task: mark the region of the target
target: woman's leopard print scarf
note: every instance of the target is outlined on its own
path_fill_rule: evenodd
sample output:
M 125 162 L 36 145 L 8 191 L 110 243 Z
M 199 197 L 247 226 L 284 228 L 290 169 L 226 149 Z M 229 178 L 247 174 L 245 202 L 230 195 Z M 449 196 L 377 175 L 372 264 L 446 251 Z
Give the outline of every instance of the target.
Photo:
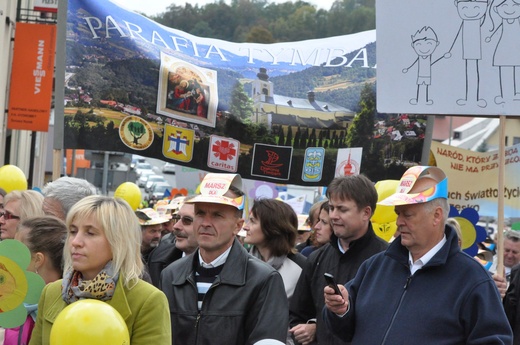
M 105 267 L 98 274 L 93 280 L 83 280 L 82 275 L 79 271 L 75 271 L 71 269 L 64 274 L 62 285 L 62 299 L 68 304 L 72 303 L 81 299 L 95 299 L 103 301 L 111 300 L 119 277 L 119 272 L 114 274 L 112 265 L 112 261 L 109 261 Z

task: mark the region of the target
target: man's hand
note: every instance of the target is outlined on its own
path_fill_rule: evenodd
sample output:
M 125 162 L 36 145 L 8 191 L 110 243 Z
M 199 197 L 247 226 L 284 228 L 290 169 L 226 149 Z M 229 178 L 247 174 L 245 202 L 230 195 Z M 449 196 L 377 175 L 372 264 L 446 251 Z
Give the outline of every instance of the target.
M 343 285 L 338 284 L 338 288 L 339 288 L 342 296 L 335 294 L 334 289 L 328 286 L 324 287 L 324 296 L 326 307 L 332 312 L 338 315 L 343 315 L 347 312 L 348 308 L 348 292 Z
M 506 293 L 507 289 L 507 283 L 505 278 L 495 273 L 493 276 L 493 279 L 496 285 L 502 299 L 503 299 Z
M 316 324 L 314 323 L 311 323 L 307 324 L 299 324 L 291 328 L 289 331 L 294 335 L 294 339 L 299 343 L 303 345 L 307 345 L 314 341 L 315 340 L 316 332 Z

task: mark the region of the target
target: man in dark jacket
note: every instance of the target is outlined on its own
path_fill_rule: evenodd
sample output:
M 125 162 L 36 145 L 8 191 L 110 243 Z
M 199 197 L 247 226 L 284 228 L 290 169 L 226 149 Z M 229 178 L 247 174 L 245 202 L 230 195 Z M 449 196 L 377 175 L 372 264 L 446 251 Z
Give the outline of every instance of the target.
M 341 283 L 345 283 L 354 277 L 360 265 L 371 256 L 385 250 L 388 244 L 374 233 L 370 220 L 376 206 L 378 195 L 373 183 L 363 175 L 340 177 L 333 180 L 327 188 L 327 194 L 330 209 L 329 213 L 332 226 L 334 232 L 329 243 L 312 253 L 309 257 L 298 282 L 290 306 L 290 315 L 291 331 L 296 341 L 304 345 L 317 343 L 326 345 L 343 344 L 345 343 L 333 336 L 324 326 L 321 312 L 324 306 L 323 288 L 326 284 L 323 273 L 329 273 L 335 276 L 336 280 Z
M 419 344 L 423 345 L 452 344 L 511 344 L 512 336 L 496 286 L 490 275 L 481 264 L 461 251 L 456 233 L 446 222 L 449 212 L 447 178 L 443 171 L 437 167 L 417 166 L 407 170 L 401 179 L 396 192 L 378 204 L 394 206 L 398 217 L 396 222 L 400 235 L 392 243 L 386 252 L 375 255 L 362 264 L 355 278 L 345 286 L 339 285 L 340 295 L 335 294 L 331 287 L 324 287 L 326 307 L 323 312 L 325 322 L 332 333 L 353 344 Z
M 236 237 L 243 224 L 242 214 L 246 199 L 241 191 L 241 177 L 235 174 L 217 174 L 209 173 L 202 181 L 200 189 L 201 194 L 188 201 L 194 204 L 195 214 L 193 225 L 199 248 L 194 253 L 174 262 L 163 271 L 161 278 L 161 288 L 167 296 L 171 314 L 172 344 L 253 344 L 263 339 L 274 339 L 285 342 L 288 328 L 288 304 L 284 286 L 281 276 L 274 268 L 248 254 Z
M 504 298 L 503 301 L 504 308 L 511 327 L 513 331 L 513 345 L 520 345 L 520 265 L 517 265 L 512 268 L 510 274 L 510 283 Z M 510 231 L 516 231 L 515 229 Z
M 162 270 L 175 261 L 194 252 L 198 246 L 193 229 L 194 211 L 194 205 L 192 204 L 181 202 L 178 210 L 174 210 L 171 220 L 173 223 L 173 232 L 163 237 L 158 247 L 153 250 L 149 256 L 148 263 L 148 268 L 151 279 L 154 286 L 159 287 L 160 283 L 160 277 Z M 189 200 L 189 196 L 184 200 Z

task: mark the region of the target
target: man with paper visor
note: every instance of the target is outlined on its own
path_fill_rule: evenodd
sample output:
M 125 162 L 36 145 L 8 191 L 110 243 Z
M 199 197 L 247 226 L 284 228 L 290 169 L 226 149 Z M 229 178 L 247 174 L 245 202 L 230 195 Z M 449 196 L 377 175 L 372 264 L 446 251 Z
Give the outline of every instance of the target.
M 339 287 L 341 295 L 334 295 L 334 290 L 328 287 L 324 288 L 325 305 L 324 318 L 329 329 L 338 337 L 353 344 L 420 344 L 425 345 L 448 344 L 510 344 L 512 340 L 511 329 L 506 318 L 499 293 L 491 276 L 478 262 L 461 251 L 455 230 L 445 224 L 450 209 L 447 198 L 447 179 L 443 171 L 437 167 L 415 166 L 405 172 L 395 193 L 378 204 L 393 205 L 398 216 L 396 223 L 401 234 L 390 245 L 386 251 L 372 256 L 361 265 L 354 279 Z M 378 327 L 374 327 L 373 320 L 378 320 Z
M 275 269 L 250 255 L 235 237 L 244 224 L 242 215 L 245 204 L 245 197 L 242 191 L 242 181 L 240 175 L 208 173 L 200 184 L 200 194 L 184 202 L 194 205 L 194 215 L 193 228 L 199 247 L 195 252 L 176 261 L 163 270 L 161 278 L 161 288 L 168 298 L 171 313 L 172 337 L 172 344 L 251 344 L 262 339 L 273 338 L 280 341 L 286 341 L 288 322 L 288 304 L 282 278 Z

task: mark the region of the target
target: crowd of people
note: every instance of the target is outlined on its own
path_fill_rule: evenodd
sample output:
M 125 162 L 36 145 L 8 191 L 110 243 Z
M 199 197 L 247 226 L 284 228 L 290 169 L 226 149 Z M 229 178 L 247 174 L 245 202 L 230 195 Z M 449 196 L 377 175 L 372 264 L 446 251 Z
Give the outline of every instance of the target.
M 520 232 L 509 230 L 504 235 L 504 272 L 497 272 L 494 265 L 489 271 L 478 261 L 461 251 L 461 231 L 449 216 L 447 177 L 443 171 L 437 167 L 415 166 L 405 172 L 395 193 L 380 202 L 373 182 L 363 175 L 337 177 L 327 187 L 325 198 L 312 205 L 308 215 L 297 215 L 291 206 L 281 200 L 271 198 L 255 199 L 248 210 L 240 175 L 209 173 L 203 178 L 197 195 L 183 196 L 156 203 L 155 207 L 133 210 L 124 199 L 98 195 L 94 186 L 84 179 L 62 177 L 45 185 L 41 192 L 31 190 L 6 192 L 0 189 L 0 239 L 18 239 L 30 249 L 31 261 L 27 270 L 40 275 L 46 284 L 38 304 L 26 305 L 27 319 L 21 327 L 2 329 L 0 345 L 50 344 L 50 331 L 60 312 L 70 304 L 83 299 L 94 299 L 106 302 L 117 310 L 126 323 L 131 344 L 238 344 L 263 345 L 290 344 L 520 344 Z M 378 204 L 395 207 L 397 235 L 389 244 L 375 234 L 370 220 Z M 324 274 L 333 275 L 335 283 L 328 282 Z

